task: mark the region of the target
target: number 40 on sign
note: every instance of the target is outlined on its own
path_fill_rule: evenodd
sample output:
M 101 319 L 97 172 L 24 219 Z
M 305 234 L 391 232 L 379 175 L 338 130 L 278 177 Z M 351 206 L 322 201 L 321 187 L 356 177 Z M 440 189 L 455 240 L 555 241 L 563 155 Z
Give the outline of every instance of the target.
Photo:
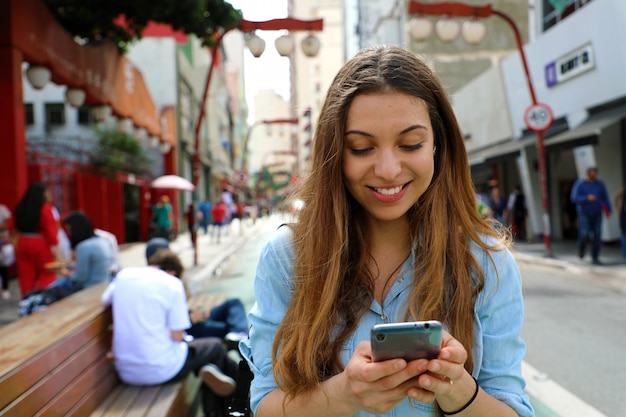
M 525 112 L 524 119 L 526 125 L 531 131 L 540 132 L 547 130 L 552 124 L 554 120 L 553 112 L 547 104 L 541 103 L 537 103 L 529 106 Z

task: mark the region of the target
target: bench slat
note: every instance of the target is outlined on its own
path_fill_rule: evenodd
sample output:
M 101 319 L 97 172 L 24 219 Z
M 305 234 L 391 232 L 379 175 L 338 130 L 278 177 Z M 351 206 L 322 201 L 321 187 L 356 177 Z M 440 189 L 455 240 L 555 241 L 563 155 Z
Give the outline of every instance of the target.
M 125 415 L 127 417 L 144 417 L 147 411 L 153 406 L 155 401 L 160 394 L 161 390 L 161 386 L 145 386 L 147 387 L 142 387 L 142 389 L 131 408 Z
M 121 385 L 116 373 L 113 369 L 112 371 L 95 384 L 90 392 L 83 396 L 77 404 L 67 413 L 65 417 L 88 417 L 99 405 L 108 399 L 108 397 L 115 388 Z

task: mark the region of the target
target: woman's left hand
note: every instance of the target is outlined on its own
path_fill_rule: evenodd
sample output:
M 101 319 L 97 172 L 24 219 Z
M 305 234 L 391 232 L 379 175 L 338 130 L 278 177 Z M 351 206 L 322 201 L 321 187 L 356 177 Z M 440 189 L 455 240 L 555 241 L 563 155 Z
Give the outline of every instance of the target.
M 419 401 L 432 400 L 432 395 L 444 410 L 452 410 L 457 409 L 458 404 L 465 404 L 472 395 L 476 387 L 476 383 L 464 367 L 468 356 L 465 347 L 457 340 L 452 337 L 448 332 L 444 331 L 441 349 L 437 359 L 430 360 L 427 367 L 427 372 L 419 376 L 418 381 L 419 386 L 431 395 L 425 395 L 424 391 L 417 389 L 409 392 L 409 396 Z

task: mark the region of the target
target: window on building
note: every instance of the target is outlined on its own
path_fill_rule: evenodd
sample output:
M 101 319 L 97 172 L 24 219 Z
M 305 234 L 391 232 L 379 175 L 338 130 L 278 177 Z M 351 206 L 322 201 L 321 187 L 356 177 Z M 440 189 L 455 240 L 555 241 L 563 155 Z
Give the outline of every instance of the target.
M 30 126 L 34 125 L 35 120 L 34 119 L 34 107 L 32 103 L 25 103 L 25 114 L 26 126 Z
M 46 125 L 49 126 L 59 126 L 65 124 L 65 103 L 45 103 Z
M 86 105 L 84 105 L 79 108 L 78 107 L 77 116 L 77 121 L 79 125 L 89 125 L 93 123 L 94 119 L 92 113 L 92 106 Z
M 543 6 L 542 8 L 543 12 L 543 32 L 554 26 L 593 0 L 542 0 Z

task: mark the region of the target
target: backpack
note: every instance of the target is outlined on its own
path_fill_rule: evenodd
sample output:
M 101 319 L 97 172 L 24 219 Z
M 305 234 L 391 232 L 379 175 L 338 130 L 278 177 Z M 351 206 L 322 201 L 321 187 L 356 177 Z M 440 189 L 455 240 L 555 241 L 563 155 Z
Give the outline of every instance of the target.
M 50 305 L 59 300 L 68 296 L 82 288 L 73 282 L 69 284 L 50 288 L 33 290 L 27 293 L 19 303 L 18 317 L 24 317 L 31 314 L 45 309 Z

